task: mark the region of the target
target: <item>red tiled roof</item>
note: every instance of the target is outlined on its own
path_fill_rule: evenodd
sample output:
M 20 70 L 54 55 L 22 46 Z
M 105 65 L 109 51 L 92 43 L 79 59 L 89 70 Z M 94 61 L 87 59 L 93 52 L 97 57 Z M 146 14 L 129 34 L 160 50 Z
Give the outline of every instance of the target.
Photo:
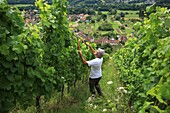
M 108 39 L 107 37 L 102 37 L 99 39 L 94 39 L 94 37 L 90 36 L 86 36 L 83 31 L 79 31 L 78 34 L 79 36 L 83 37 L 86 41 L 93 42 L 94 42 L 98 44 L 106 43 L 107 44 L 117 44 L 121 41 L 124 41 L 124 43 L 127 39 L 127 37 L 125 36 L 120 37 L 119 40 Z

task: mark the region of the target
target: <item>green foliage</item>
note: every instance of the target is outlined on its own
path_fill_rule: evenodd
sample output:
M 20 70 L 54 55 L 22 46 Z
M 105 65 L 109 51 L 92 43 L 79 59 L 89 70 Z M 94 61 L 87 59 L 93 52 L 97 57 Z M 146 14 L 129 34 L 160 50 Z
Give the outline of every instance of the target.
M 170 16 L 170 10 L 163 8 L 157 7 L 155 13 L 151 13 L 149 17 L 144 19 L 144 24 L 136 23 L 134 27 L 136 30 L 140 29 L 136 36 L 139 36 L 139 38 L 128 39 L 124 47 L 118 51 L 112 56 L 117 65 L 120 72 L 120 76 L 122 81 L 128 90 L 129 101 L 129 105 L 133 106 L 141 113 L 145 113 L 146 111 L 153 112 L 162 112 L 169 113 L 169 105 L 170 89 L 168 88 L 170 83 L 169 78 L 170 80 L 170 63 L 169 65 L 170 57 L 170 51 L 169 47 L 170 43 L 170 31 L 169 33 L 170 28 L 168 23 Z
M 108 53 L 109 54 L 111 54 L 113 50 L 113 46 L 109 44 L 98 44 L 98 46 L 97 44 L 98 48 L 104 48 L 105 52 L 106 53 L 107 53 L 106 55 L 106 57 Z
M 98 30 L 105 31 L 113 31 L 113 29 L 112 24 L 106 23 L 107 24 L 103 24 L 98 27 Z
M 109 15 L 116 15 L 117 13 L 117 9 L 111 9 L 113 10 L 109 11 Z
M 144 17 L 144 10 L 139 10 L 139 17 L 142 18 Z
M 120 18 L 120 15 L 115 15 L 115 20 L 120 20 L 121 16 Z
M 35 103 L 35 98 L 43 95 L 47 100 L 51 95 L 54 90 L 60 91 L 64 90 L 64 85 L 66 84 L 70 87 L 75 84 L 77 80 L 82 78 L 87 72 L 87 67 L 83 66 L 77 52 L 77 40 L 70 30 L 68 25 L 67 14 L 66 6 L 67 4 L 66 0 L 52 0 L 53 4 L 49 5 L 41 0 L 36 0 L 36 6 L 39 8 L 41 21 L 38 25 L 29 25 L 25 29 L 23 19 L 20 15 L 19 9 L 14 9 L 9 6 L 5 0 L 0 2 L 0 60 L 0 97 L 0 112 L 7 112 L 18 104 L 25 108 Z M 87 53 L 85 57 L 91 58 L 91 54 Z M 87 48 L 83 48 L 82 47 L 83 51 L 87 51 Z
M 140 22 L 136 22 L 133 26 L 134 30 L 139 30 L 141 25 L 143 24 Z
M 124 18 L 125 17 L 125 13 L 121 12 L 120 15 L 120 17 Z
M 114 30 L 114 29 L 111 31 L 107 32 L 104 34 L 102 34 L 102 36 L 110 38 L 118 36 L 113 32 Z
M 109 60 L 110 56 L 108 53 L 105 53 L 103 57 L 104 61 L 105 61 Z
M 102 14 L 101 17 L 104 21 L 107 19 L 107 14 Z
M 119 27 L 121 30 L 125 30 L 125 26 L 124 25 L 120 25 Z
M 31 26 L 26 29 L 24 29 L 24 22 L 21 16 L 20 17 L 20 12 L 16 9 L 14 10 L 10 8 L 7 4 L 3 4 L 0 8 L 1 8 L 1 14 L 3 18 L 1 18 L 1 28 L 0 32 L 2 32 L 1 38 L 1 42 L 3 43 L 0 44 L 1 52 L 0 50 L 1 58 L 0 56 L 1 62 L 0 61 L 1 66 L 0 71 L 1 71 L 0 80 L 0 87 L 1 93 L 0 108 L 1 112 L 6 112 L 11 108 L 17 104 L 15 103 L 20 103 L 25 106 L 32 103 L 37 95 L 43 95 L 48 96 L 53 88 L 53 84 L 55 84 L 54 77 L 54 73 L 55 71 L 53 67 L 48 67 L 47 65 L 43 64 L 43 56 L 44 52 L 43 47 L 44 49 L 44 44 L 42 40 L 41 39 L 40 33 L 37 27 L 38 26 Z

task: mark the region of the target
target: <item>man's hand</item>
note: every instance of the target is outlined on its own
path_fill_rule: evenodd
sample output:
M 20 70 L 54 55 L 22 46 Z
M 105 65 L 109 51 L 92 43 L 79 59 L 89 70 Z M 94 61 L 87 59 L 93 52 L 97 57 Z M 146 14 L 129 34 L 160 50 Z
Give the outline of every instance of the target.
M 86 47 L 87 45 L 95 56 L 96 51 L 93 49 L 93 48 L 89 43 L 85 43 L 86 45 Z
M 86 40 L 82 38 L 79 39 L 83 42 L 82 43 L 86 44 Z
M 79 38 L 83 43 L 85 39 L 84 40 L 81 36 L 81 38 Z
M 81 56 L 82 54 L 81 50 L 78 50 L 78 52 Z
M 85 42 L 86 45 L 89 46 L 91 45 Z

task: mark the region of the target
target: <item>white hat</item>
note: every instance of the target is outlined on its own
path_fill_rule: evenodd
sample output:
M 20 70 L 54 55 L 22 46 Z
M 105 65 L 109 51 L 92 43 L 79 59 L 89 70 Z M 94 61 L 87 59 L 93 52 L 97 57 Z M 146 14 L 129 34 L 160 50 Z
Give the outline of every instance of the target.
M 103 49 L 99 48 L 98 48 L 97 52 L 100 57 L 104 57 L 102 56 L 106 53 L 105 52 Z

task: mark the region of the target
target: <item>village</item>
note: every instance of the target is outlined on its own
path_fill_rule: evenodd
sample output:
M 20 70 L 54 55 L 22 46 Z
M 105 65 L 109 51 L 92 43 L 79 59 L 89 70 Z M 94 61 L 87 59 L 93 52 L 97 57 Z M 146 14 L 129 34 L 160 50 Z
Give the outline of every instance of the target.
M 127 41 L 127 37 L 124 35 L 120 36 L 119 35 L 117 41 L 113 36 L 112 38 L 104 37 L 97 38 L 97 39 L 93 36 L 89 36 L 89 34 L 85 33 L 81 30 L 80 30 L 77 28 L 79 23 L 79 21 L 86 23 L 90 22 L 91 21 L 86 18 L 90 15 L 86 14 L 76 14 L 72 15 L 68 15 L 68 20 L 73 22 L 73 21 L 77 23 L 73 25 L 70 25 L 70 28 L 72 28 L 72 30 L 76 36 L 81 37 L 86 41 L 91 42 L 93 42 L 97 44 L 107 44 L 114 45 L 123 44 Z M 23 12 L 24 14 L 25 27 L 29 26 L 27 25 L 29 24 L 33 24 L 31 25 L 37 24 L 40 20 L 39 14 L 37 10 L 28 10 Z M 131 33 L 131 37 L 134 37 L 134 35 L 135 34 Z M 122 42 L 124 43 L 121 43 Z

